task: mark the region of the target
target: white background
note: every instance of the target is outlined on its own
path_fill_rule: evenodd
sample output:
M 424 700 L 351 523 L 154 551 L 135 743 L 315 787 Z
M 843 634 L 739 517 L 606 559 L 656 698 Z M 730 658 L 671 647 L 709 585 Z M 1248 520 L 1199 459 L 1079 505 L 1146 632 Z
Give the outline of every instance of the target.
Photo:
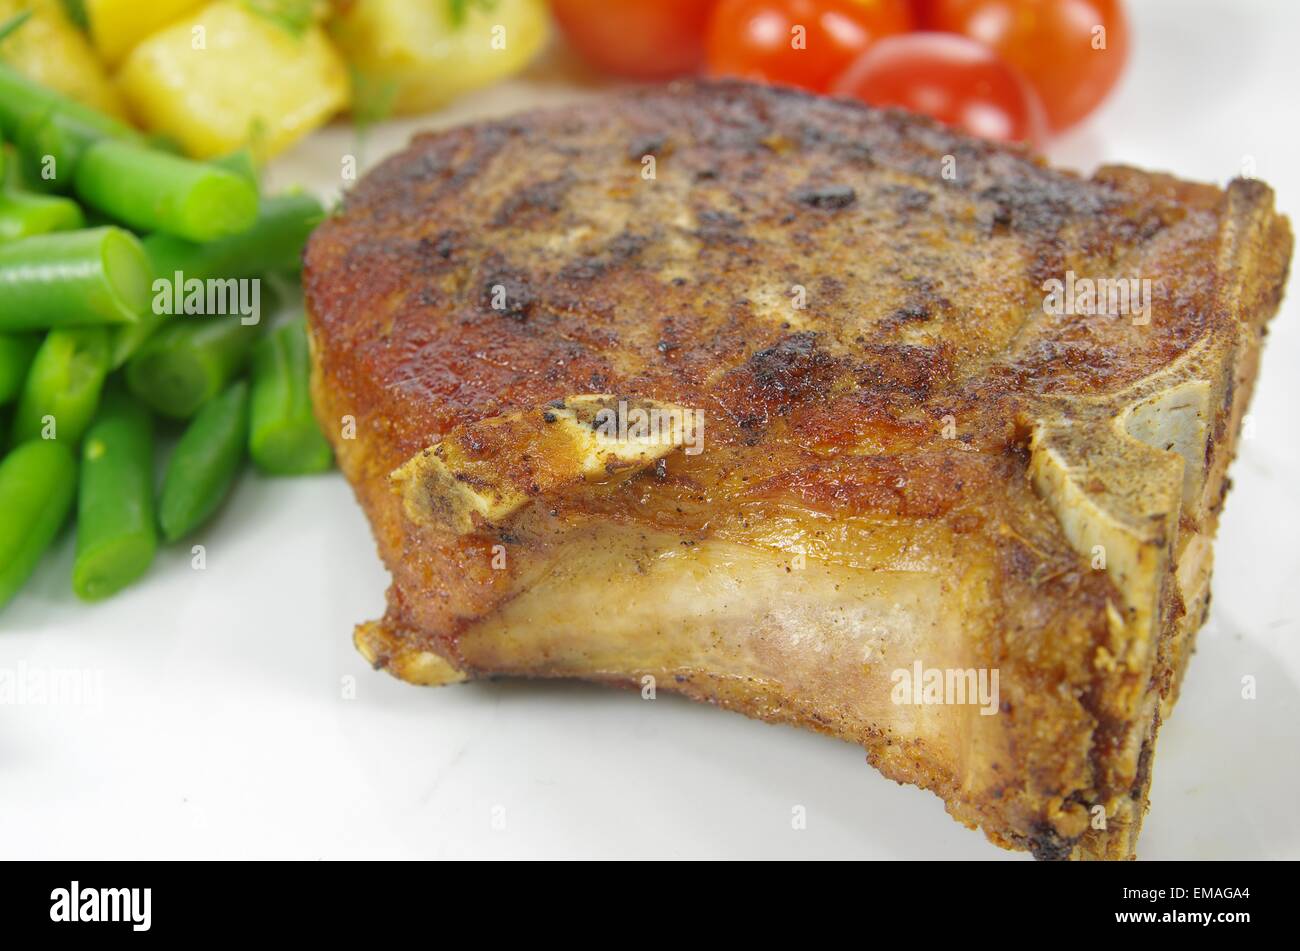
M 381 614 L 386 580 L 366 523 L 341 475 L 279 481 L 249 474 L 201 541 L 207 547 L 207 570 L 190 570 L 188 548 L 165 550 L 144 582 L 105 603 L 85 606 L 70 594 L 71 538 L 66 538 L 0 620 L 0 669 L 86 668 L 102 672 L 102 698 L 88 706 L 0 706 L 0 857 L 452 857 L 475 856 L 990 858 L 1009 856 L 946 817 L 937 797 L 881 778 L 854 746 L 660 695 L 652 704 L 631 693 L 575 684 L 481 683 L 434 690 L 411 687 L 369 669 L 349 644 L 352 624 Z M 1300 857 L 1295 790 L 1300 787 L 1300 557 L 1295 546 L 1300 513 L 1300 288 L 1294 288 L 1272 328 L 1252 412 L 1256 438 L 1243 443 L 1219 534 L 1213 608 L 1173 716 L 1160 733 L 1149 814 L 1139 848 L 1141 858 Z M 1136 34 L 1132 64 L 1118 93 L 1088 124 L 1049 150 L 1054 162 L 1087 171 L 1104 161 L 1120 161 L 1223 184 L 1250 158 L 1295 221 L 1300 208 L 1297 116 L 1300 4 L 1137 0 L 1129 4 Z M 489 89 L 434 117 L 377 129 L 363 151 L 372 159 L 401 144 L 411 129 L 575 95 L 558 80 L 547 78 Z M 273 168 L 274 181 L 335 188 L 341 154 L 355 150 L 350 129 L 333 127 L 305 143 Z M 1258 678 L 1258 700 L 1241 700 L 1241 677 Z M 795 804 L 807 809 L 807 830 L 790 829 Z M 342 699 L 345 678 L 355 678 L 355 699 Z

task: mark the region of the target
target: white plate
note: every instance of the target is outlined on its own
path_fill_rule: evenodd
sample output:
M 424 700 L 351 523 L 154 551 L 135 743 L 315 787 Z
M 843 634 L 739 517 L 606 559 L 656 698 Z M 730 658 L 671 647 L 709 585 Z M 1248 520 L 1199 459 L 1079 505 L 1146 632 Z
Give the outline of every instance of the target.
M 0 857 L 279 857 L 638 856 L 995 858 L 1006 855 L 946 817 L 938 798 L 882 779 L 854 746 L 663 696 L 651 704 L 635 693 L 564 684 L 493 683 L 420 690 L 371 671 L 349 645 L 352 623 L 381 614 L 387 578 L 351 492 L 337 473 L 285 482 L 246 475 L 221 516 L 202 535 L 208 567 L 193 571 L 187 550 L 166 550 L 144 582 L 104 604 L 83 606 L 70 593 L 71 539 L 65 539 L 0 621 L 0 669 L 14 672 L 90 671 L 91 703 L 0 705 Z M 1300 785 L 1300 614 L 1295 603 L 1300 581 L 1300 307 L 1296 289 L 1273 325 L 1251 414 L 1254 436 L 1243 443 L 1218 541 L 1213 609 L 1174 715 L 1160 733 L 1150 811 L 1139 848 L 1144 858 L 1300 857 L 1294 790 Z M 1136 53 L 1123 87 L 1099 117 L 1053 149 L 1054 160 L 1085 170 L 1110 159 L 1223 183 L 1249 160 L 1277 190 L 1282 210 L 1300 211 L 1300 140 L 1294 123 L 1300 12 L 1295 4 L 1144 0 L 1129 5 L 1135 17 Z M 470 98 L 437 116 L 375 129 L 362 155 L 373 159 L 400 145 L 412 130 L 579 94 L 556 83 L 513 82 Z M 357 154 L 350 129 L 320 132 L 274 166 L 273 180 L 336 191 L 344 154 Z M 1245 676 L 1257 678 L 1258 700 L 1241 699 Z M 793 807 L 806 808 L 807 829 L 791 829 Z

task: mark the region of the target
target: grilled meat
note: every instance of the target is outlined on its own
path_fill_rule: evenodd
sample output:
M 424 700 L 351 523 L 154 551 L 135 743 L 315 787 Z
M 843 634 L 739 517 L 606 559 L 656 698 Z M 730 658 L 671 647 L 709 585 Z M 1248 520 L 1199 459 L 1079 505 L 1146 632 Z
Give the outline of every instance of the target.
M 1085 179 L 908 115 L 742 83 L 697 82 L 610 96 L 595 103 L 422 136 L 368 175 L 310 241 L 305 267 L 319 416 L 369 517 L 393 580 L 384 619 L 359 626 L 355 643 L 374 664 L 414 683 L 439 684 L 496 674 L 656 685 L 767 720 L 801 725 L 859 743 L 884 775 L 935 791 L 958 820 L 1041 858 L 1131 857 L 1146 799 L 1157 726 L 1170 709 L 1207 604 L 1212 539 L 1264 329 L 1282 294 L 1292 237 L 1265 184 L 1235 180 L 1225 190 L 1117 166 Z

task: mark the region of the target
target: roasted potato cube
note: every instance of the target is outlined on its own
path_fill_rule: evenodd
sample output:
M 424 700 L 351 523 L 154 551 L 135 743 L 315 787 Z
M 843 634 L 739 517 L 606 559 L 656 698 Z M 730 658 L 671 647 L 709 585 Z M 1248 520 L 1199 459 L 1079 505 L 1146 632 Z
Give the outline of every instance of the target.
M 141 42 L 126 58 L 117 76 L 121 90 L 140 122 L 151 131 L 171 137 L 195 157 L 213 157 L 247 145 L 262 160 L 276 154 L 348 105 L 349 86 L 346 66 L 320 27 L 310 22 L 297 31 L 275 17 L 259 14 L 239 3 L 222 0 L 186 16 Z
M 137 0 L 83 0 L 91 39 L 100 56 L 108 66 L 115 67 L 127 53 L 145 38 L 201 5 L 204 0 L 151 0 L 145 4 Z
M 421 0 L 363 0 L 352 4 L 329 26 L 333 37 L 353 68 L 358 81 L 356 108 L 376 107 L 363 99 L 384 99 L 382 112 L 411 113 L 433 109 L 464 93 L 523 70 L 547 39 L 549 15 L 543 0 L 498 0 L 490 5 L 469 0 L 459 4 Z
M 31 17 L 15 32 L 0 43 L 0 59 L 25 76 L 112 116 L 123 119 L 126 115 L 120 96 L 85 36 L 67 16 L 59 0 L 0 0 L 0 23 L 26 9 L 33 11 Z

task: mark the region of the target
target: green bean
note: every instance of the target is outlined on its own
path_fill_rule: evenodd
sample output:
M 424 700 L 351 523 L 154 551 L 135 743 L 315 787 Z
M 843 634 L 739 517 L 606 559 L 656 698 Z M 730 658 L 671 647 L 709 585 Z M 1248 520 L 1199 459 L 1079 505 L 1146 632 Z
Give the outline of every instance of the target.
M 80 199 L 138 230 L 158 230 L 197 242 L 211 241 L 247 230 L 256 222 L 258 201 L 256 188 L 238 173 L 209 163 L 198 162 L 132 143 L 103 138 L 85 148 L 75 168 L 75 188 Z
M 105 133 L 100 127 L 77 116 L 55 111 L 49 113 L 28 117 L 18 129 L 15 140 L 23 159 L 25 176 L 31 186 L 44 191 L 71 192 L 75 184 L 75 171 L 84 153 L 96 142 L 106 137 Z
M 40 343 L 40 337 L 34 334 L 0 334 L 0 406 L 16 398 L 21 391 L 33 358 Z
M 96 411 L 109 364 L 108 332 L 98 327 L 55 329 L 49 333 L 38 349 L 26 378 L 18 405 L 13 428 L 14 444 L 39 438 L 75 445 L 93 418 Z
M 253 227 L 237 235 L 209 243 L 195 244 L 164 234 L 151 235 L 144 240 L 151 256 L 157 256 L 158 275 L 170 277 L 173 271 L 181 270 L 185 277 L 243 277 L 270 271 L 296 271 L 300 267 L 302 251 L 308 237 L 325 214 L 320 203 L 314 196 L 300 192 L 287 192 L 263 200 Z
M 142 240 L 158 278 L 172 281 L 179 273 L 182 280 L 220 278 L 244 278 L 270 271 L 296 270 L 308 236 L 324 214 L 320 201 L 308 194 L 291 192 L 263 199 L 255 226 L 243 233 L 215 242 L 199 244 L 162 233 L 151 234 Z M 156 308 L 145 312 L 139 322 L 118 328 L 114 338 L 114 366 L 119 366 L 132 356 L 150 336 L 168 322 L 167 315 Z
M 249 393 L 246 381 L 239 381 L 212 400 L 201 410 L 182 435 L 166 468 L 159 503 L 159 521 L 164 539 L 169 542 L 175 541 L 198 528 L 212 515 L 228 493 L 243 459 L 248 433 Z
M 90 601 L 107 597 L 141 577 L 154 557 L 157 540 L 155 522 L 152 417 L 140 404 L 115 389 L 106 395 L 102 406 L 83 443 L 77 513 L 76 553 L 73 570 L 73 588 L 78 597 Z
M 21 76 L 0 63 L 0 127 L 20 148 L 29 179 L 29 187 L 43 191 L 72 191 L 76 167 L 82 155 L 94 142 L 107 138 L 145 145 L 148 141 L 142 133 L 121 122 Z
M 73 201 L 67 198 L 14 191 L 0 191 L 0 243 L 51 232 L 74 230 L 85 227 L 85 219 L 79 206 Z
M 22 125 L 49 114 L 55 106 L 71 102 L 50 88 L 30 80 L 0 61 L 0 132 L 13 141 Z
M 71 450 L 58 442 L 38 440 L 23 444 L 9 453 L 0 464 L 0 509 L 5 516 L 0 522 L 0 607 L 10 601 L 32 573 L 44 551 L 48 548 L 66 519 L 71 508 L 76 486 L 76 462 Z
M 4 143 L 0 143 L 0 188 L 18 190 L 24 189 L 25 181 L 20 166 L 21 158 L 14 146 Z
M 149 307 L 152 265 L 138 238 L 121 228 L 109 227 L 38 235 L 0 244 L 0 331 L 38 329 L 69 325 L 134 322 Z
M 313 415 L 309 387 L 310 368 L 305 327 L 301 320 L 295 320 L 277 329 L 258 344 L 253 357 L 249 450 L 254 463 L 265 472 L 283 475 L 303 474 L 324 471 L 332 465 L 332 451 Z
M 132 393 L 161 415 L 179 419 L 189 418 L 228 384 L 244 367 L 259 330 L 257 326 L 245 325 L 235 316 L 212 316 L 208 317 L 173 317 L 171 323 L 147 341 L 126 366 L 126 380 Z
M 141 134 L 127 125 L 45 86 L 28 79 L 7 65 L 0 63 L 0 131 L 11 139 L 17 139 L 20 128 L 26 125 L 30 127 L 40 119 L 56 112 L 76 118 L 86 125 L 97 128 L 105 135 L 130 139 L 140 139 Z

